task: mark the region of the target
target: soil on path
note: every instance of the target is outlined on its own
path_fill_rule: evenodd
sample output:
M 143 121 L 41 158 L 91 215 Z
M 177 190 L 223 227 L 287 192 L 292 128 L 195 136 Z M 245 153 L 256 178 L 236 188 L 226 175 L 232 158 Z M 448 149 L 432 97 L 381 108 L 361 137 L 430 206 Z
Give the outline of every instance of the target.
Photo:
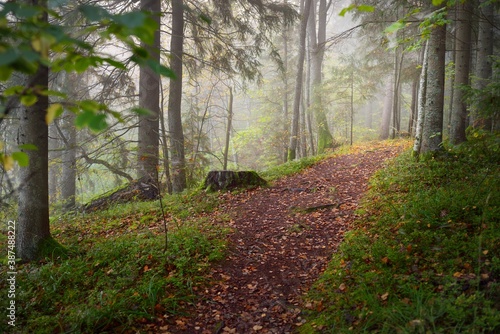
M 328 159 L 299 174 L 280 179 L 270 187 L 257 189 L 239 194 L 221 194 L 230 198 L 222 209 L 231 215 L 230 227 L 235 231 L 230 235 L 231 250 L 226 260 L 212 269 L 211 277 L 217 282 L 199 293 L 200 298 L 190 318 L 174 318 L 167 329 L 171 333 L 291 333 L 306 320 L 301 319 L 302 297 L 323 271 L 356 216 L 355 212 L 361 197 L 368 185 L 367 181 L 375 171 L 383 167 L 384 161 L 397 155 L 403 149 L 402 145 L 394 146 L 379 145 L 367 151 Z

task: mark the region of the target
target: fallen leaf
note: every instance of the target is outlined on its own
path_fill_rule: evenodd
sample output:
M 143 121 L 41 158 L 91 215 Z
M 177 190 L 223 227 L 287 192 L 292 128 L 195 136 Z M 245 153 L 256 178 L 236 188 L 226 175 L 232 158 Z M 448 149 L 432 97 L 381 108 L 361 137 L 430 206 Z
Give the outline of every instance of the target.
M 388 299 L 389 293 L 387 292 L 383 294 L 383 296 L 382 294 L 380 298 L 384 301 Z

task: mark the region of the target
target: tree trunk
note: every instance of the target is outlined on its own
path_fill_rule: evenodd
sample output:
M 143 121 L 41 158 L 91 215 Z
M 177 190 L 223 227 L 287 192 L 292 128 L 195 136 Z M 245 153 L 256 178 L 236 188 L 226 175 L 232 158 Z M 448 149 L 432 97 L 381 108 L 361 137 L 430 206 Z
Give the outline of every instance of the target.
M 415 133 L 416 122 L 417 118 L 418 102 L 418 86 L 419 78 L 417 75 L 413 80 L 412 84 L 412 88 L 411 93 L 412 91 L 411 102 L 411 108 L 409 118 L 408 127 L 407 131 L 411 138 Z
M 20 110 L 20 120 L 18 136 L 19 145 L 28 144 L 36 145 L 37 150 L 29 150 L 25 151 L 29 158 L 29 166 L 20 168 L 18 180 L 20 184 L 18 206 L 18 224 L 16 228 L 16 257 L 20 258 L 25 261 L 33 260 L 39 257 L 43 243 L 51 239 L 49 223 L 48 158 L 48 128 L 45 118 L 48 105 L 48 96 L 39 94 L 37 102 L 33 105 Z M 30 86 L 48 87 L 48 68 L 41 65 L 30 81 Z M 43 2 L 33 1 L 33 5 L 43 4 Z
M 152 113 L 149 115 L 139 115 L 138 142 L 138 156 L 137 177 L 141 178 L 145 177 L 156 182 L 158 178 L 159 152 L 159 118 L 160 78 L 159 74 L 154 71 L 147 65 L 140 66 L 139 83 L 139 107 L 147 109 Z M 160 63 L 160 20 L 161 4 L 160 0 L 141 0 L 141 9 L 150 12 L 153 19 L 158 23 L 158 28 L 155 32 L 153 45 L 142 45 L 148 50 L 150 59 Z
M 319 154 L 323 153 L 326 149 L 333 147 L 333 137 L 329 129 L 326 113 L 322 100 L 321 94 L 322 74 L 322 66 L 324 58 L 324 46 L 326 38 L 326 31 L 327 11 L 326 0 L 319 0 L 318 21 L 317 34 L 316 31 L 316 0 L 312 0 L 308 23 L 309 37 L 309 45 L 311 57 L 311 74 L 312 96 L 312 107 L 314 111 L 318 129 L 318 146 L 317 150 Z
M 445 52 L 446 30 L 445 24 L 433 28 L 431 32 L 428 47 L 428 62 L 426 86 L 425 116 L 423 126 L 421 149 L 421 153 L 435 152 L 441 149 L 443 124 L 444 90 L 445 68 Z
M 480 12 L 479 21 L 478 42 L 477 40 L 478 47 L 475 74 L 476 79 L 474 83 L 474 88 L 480 90 L 484 89 L 488 84 L 492 77 L 492 61 L 490 57 L 493 53 L 494 36 L 492 23 L 494 22 L 494 12 L 493 5 L 488 3 L 486 0 L 480 0 L 481 5 L 479 8 Z M 473 123 L 475 127 L 483 128 L 486 130 L 492 130 L 492 118 L 480 114 L 478 110 L 474 110 L 473 116 L 475 120 Z
M 172 194 L 172 185 L 170 173 L 170 163 L 168 145 L 168 137 L 165 125 L 164 96 L 163 91 L 160 80 L 161 99 L 160 118 L 161 140 L 162 145 L 161 145 L 163 156 L 163 163 L 165 176 L 166 188 L 168 194 Z M 161 192 L 161 189 L 158 190 Z
M 304 65 L 306 32 L 308 18 L 311 6 L 311 0 L 305 0 L 304 11 L 302 15 L 299 42 L 299 54 L 295 86 L 295 91 L 293 107 L 292 123 L 292 127 L 290 135 L 290 141 L 288 151 L 288 161 L 295 160 L 296 156 L 297 144 L 299 132 L 300 107 L 302 88 L 302 82 Z
M 288 40 L 289 30 L 285 23 L 282 36 L 284 47 L 283 64 L 284 68 L 283 83 L 283 128 L 283 132 L 284 136 L 283 139 L 286 139 L 286 135 L 288 131 L 289 127 L 289 110 L 288 91 L 289 87 L 288 78 Z M 288 150 L 286 140 L 283 140 L 283 162 L 287 161 Z M 285 4 L 288 2 L 285 0 Z
M 400 128 L 400 91 L 401 85 L 400 81 L 401 75 L 401 69 L 403 61 L 404 53 L 399 53 L 399 47 L 395 49 L 394 64 L 394 82 L 392 105 L 392 132 L 391 137 L 393 140 L 398 132 L 399 134 Z
M 225 146 L 223 160 L 223 170 L 227 170 L 228 159 L 229 149 L 231 134 L 232 123 L 233 113 L 233 95 L 232 88 L 229 88 L 229 97 L 228 114 L 228 118 L 226 131 Z
M 354 114 L 354 67 L 353 65 L 352 70 L 350 77 L 350 144 L 352 147 L 353 143 L 353 134 Z
M 60 167 L 59 160 L 61 155 L 60 150 L 60 142 L 55 123 L 53 122 L 49 127 L 49 185 L 49 201 L 51 204 L 56 203 L 59 199 L 59 194 L 58 187 L 59 183 L 58 180 L 60 172 Z
M 471 11 L 470 1 L 457 3 L 456 29 L 455 52 L 455 79 L 453 99 L 451 114 L 450 135 L 450 142 L 455 145 L 459 144 L 466 141 L 466 129 L 468 109 L 465 100 L 465 93 L 462 86 L 469 84 L 469 71 L 471 44 L 471 27 L 470 23 Z
M 382 113 L 382 117 L 380 125 L 379 135 L 379 139 L 384 140 L 389 138 L 390 123 L 391 117 L 392 108 L 393 88 L 393 84 L 391 79 L 386 84 L 385 89 L 384 104 Z
M 76 136 L 76 129 L 74 124 L 75 114 L 71 112 L 65 111 L 62 118 L 63 125 L 61 130 L 65 138 L 65 149 L 62 154 L 62 167 L 61 190 L 61 198 L 64 210 L 72 210 L 76 204 Z
M 168 110 L 168 116 L 170 137 L 172 172 L 172 189 L 174 193 L 181 193 L 186 187 L 186 175 L 185 164 L 184 139 L 181 110 L 182 98 L 182 89 L 183 70 L 182 65 L 184 34 L 184 12 L 182 0 L 172 0 L 172 32 L 170 48 L 171 53 L 170 66 L 176 77 L 170 80 L 170 84 Z
M 421 148 L 423 127 L 425 115 L 426 93 L 427 72 L 428 66 L 429 45 L 429 41 L 427 41 L 424 48 L 424 53 L 422 61 L 422 67 L 420 76 L 418 93 L 417 108 L 417 116 L 415 130 L 415 138 L 413 150 L 413 155 L 417 157 L 419 156 Z

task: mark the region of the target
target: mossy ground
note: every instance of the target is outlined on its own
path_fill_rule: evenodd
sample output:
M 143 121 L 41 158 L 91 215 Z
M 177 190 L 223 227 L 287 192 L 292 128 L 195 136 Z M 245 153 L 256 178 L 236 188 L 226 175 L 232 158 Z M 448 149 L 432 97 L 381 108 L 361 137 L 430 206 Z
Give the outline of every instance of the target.
M 308 323 L 301 328 L 301 333 L 495 333 L 500 331 L 500 170 L 500 138 L 482 133 L 472 133 L 468 142 L 458 147 L 447 148 L 437 155 L 416 161 L 408 151 L 387 168 L 379 172 L 372 181 L 370 190 L 359 213 L 364 217 L 346 236 L 340 248 L 333 256 L 330 266 L 308 295 Z

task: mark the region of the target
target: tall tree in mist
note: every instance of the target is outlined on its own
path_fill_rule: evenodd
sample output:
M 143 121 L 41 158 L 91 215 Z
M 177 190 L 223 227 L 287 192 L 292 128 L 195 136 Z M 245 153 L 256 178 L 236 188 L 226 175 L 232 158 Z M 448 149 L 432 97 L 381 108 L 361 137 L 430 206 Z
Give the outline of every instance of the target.
M 307 28 L 308 29 L 311 66 L 311 74 L 312 104 L 318 129 L 318 145 L 317 149 L 320 154 L 324 152 L 326 148 L 331 148 L 333 144 L 333 137 L 330 131 L 327 120 L 325 107 L 323 103 L 321 93 L 322 75 L 322 71 L 325 49 L 327 14 L 328 8 L 326 0 L 311 0 L 310 9 Z M 316 21 L 316 13 L 318 18 Z
M 450 135 L 450 142 L 453 144 L 459 144 L 466 141 L 466 130 L 468 114 L 468 107 L 465 100 L 465 94 L 464 87 L 469 84 L 469 75 L 471 47 L 471 27 L 472 7 L 470 1 L 457 2 L 456 20 L 455 59 L 455 73 L 454 88 L 451 114 Z
M 296 158 L 296 154 L 299 134 L 299 129 L 300 109 L 303 80 L 303 73 L 306 47 L 305 47 L 307 27 L 308 18 L 310 13 L 311 5 L 312 0 L 305 0 L 304 9 L 302 16 L 300 25 L 299 46 L 299 52 L 295 85 L 295 89 L 293 105 L 293 110 L 291 126 L 290 139 L 288 150 L 288 161 L 294 160 Z
M 182 192 L 186 187 L 185 153 L 184 152 L 184 139 L 181 110 L 182 96 L 182 90 L 183 66 L 182 62 L 183 56 L 184 32 L 184 7 L 182 0 L 172 0 L 172 32 L 170 48 L 171 55 L 170 62 L 170 67 L 177 78 L 170 79 L 170 83 L 168 109 L 168 118 L 170 137 L 172 172 L 172 189 L 174 193 Z
M 437 151 L 441 149 L 443 125 L 444 91 L 445 68 L 446 26 L 443 22 L 438 22 L 433 25 L 430 34 L 428 48 L 427 75 L 426 86 L 425 111 L 422 135 L 421 153 L 425 153 Z
M 137 174 L 138 178 L 146 177 L 151 181 L 156 182 L 158 178 L 159 152 L 159 118 L 160 108 L 159 104 L 160 92 L 160 75 L 149 66 L 145 64 L 140 66 L 139 83 L 139 107 L 149 110 L 150 114 L 143 115 L 139 115 L 138 142 L 138 155 Z M 152 45 L 142 45 L 147 49 L 150 59 L 157 63 L 160 63 L 160 24 L 161 0 L 141 0 L 141 10 L 149 12 L 157 24 L 158 27 L 154 34 L 154 41 Z

